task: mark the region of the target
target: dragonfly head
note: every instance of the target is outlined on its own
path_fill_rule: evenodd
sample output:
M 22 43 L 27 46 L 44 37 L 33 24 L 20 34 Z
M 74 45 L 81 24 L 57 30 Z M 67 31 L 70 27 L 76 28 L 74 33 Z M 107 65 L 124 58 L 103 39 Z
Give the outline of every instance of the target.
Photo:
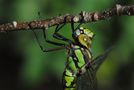
M 74 34 L 75 38 L 77 39 L 79 43 L 87 48 L 90 48 L 91 46 L 92 40 L 94 36 L 94 33 L 90 30 L 86 28 L 81 27 L 77 29 Z

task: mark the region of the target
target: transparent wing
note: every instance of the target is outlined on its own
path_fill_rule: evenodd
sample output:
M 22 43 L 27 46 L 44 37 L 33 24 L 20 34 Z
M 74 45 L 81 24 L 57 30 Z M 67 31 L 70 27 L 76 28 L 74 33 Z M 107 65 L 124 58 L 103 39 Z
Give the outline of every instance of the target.
M 114 46 L 109 47 L 111 48 L 106 49 L 104 53 L 95 58 L 91 63 L 91 66 L 94 67 L 95 72 L 96 72 L 104 61 L 107 57 L 109 53 L 113 50 Z M 90 68 L 90 67 L 89 66 L 89 68 Z
M 96 75 L 93 69 L 94 68 L 91 68 L 89 69 L 82 75 L 78 77 L 77 76 L 76 82 L 77 90 L 96 90 L 97 88 L 97 82 Z
M 113 48 L 113 46 L 108 49 L 101 55 L 94 59 L 91 63 L 92 64 L 88 64 L 91 65 L 87 67 L 89 67 L 85 73 L 77 78 L 76 82 L 77 88 L 77 90 L 97 90 L 97 85 L 96 72 L 104 61 Z

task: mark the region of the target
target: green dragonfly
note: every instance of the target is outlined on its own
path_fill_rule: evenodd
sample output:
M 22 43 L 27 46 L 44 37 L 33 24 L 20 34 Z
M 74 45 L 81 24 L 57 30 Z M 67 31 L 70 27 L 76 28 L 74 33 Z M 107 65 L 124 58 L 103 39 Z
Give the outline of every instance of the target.
M 37 40 L 38 42 L 40 47 L 43 52 L 49 52 L 64 49 L 66 49 L 67 53 L 67 60 L 65 66 L 64 72 L 63 73 L 62 82 L 63 90 L 96 90 L 97 88 L 96 76 L 96 72 L 100 66 L 101 64 L 105 59 L 108 54 L 111 50 L 111 48 L 107 50 L 101 55 L 94 59 L 93 60 L 91 49 L 92 40 L 94 36 L 94 33 L 90 30 L 86 28 L 81 27 L 81 22 L 75 29 L 74 25 L 74 22 L 71 22 L 72 39 L 73 37 L 74 41 L 71 40 L 58 33 L 59 29 L 60 31 L 66 23 L 65 23 L 59 27 L 59 25 L 58 24 L 53 35 L 53 37 L 59 40 L 61 40 L 67 42 L 67 44 L 56 42 L 52 41 L 47 39 L 45 29 L 43 31 L 44 38 L 46 42 L 51 44 L 59 46 L 56 48 L 48 49 L 44 49 L 39 42 L 38 38 Z M 35 32 L 34 32 L 35 35 L 37 39 L 37 36 Z

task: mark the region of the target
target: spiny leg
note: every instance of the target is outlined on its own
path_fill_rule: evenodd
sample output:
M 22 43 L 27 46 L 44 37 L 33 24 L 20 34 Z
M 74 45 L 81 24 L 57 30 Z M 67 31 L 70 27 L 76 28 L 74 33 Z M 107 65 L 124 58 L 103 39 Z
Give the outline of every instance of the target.
M 46 39 L 46 36 L 44 32 L 45 32 L 43 29 L 43 34 L 46 42 L 47 42 L 54 45 L 60 46 L 60 47 L 49 49 L 44 49 L 42 45 L 40 43 L 35 31 L 33 30 L 32 30 L 35 36 L 38 43 L 38 44 L 43 52 L 47 52 L 59 50 L 64 49 L 63 45 L 64 46 L 66 45 L 59 43 L 57 43 L 53 42 Z
M 62 27 L 63 29 L 63 26 L 67 23 L 65 23 L 59 27 L 59 26 L 58 24 L 53 35 L 54 38 L 64 41 L 69 43 L 73 43 L 72 42 L 71 40 L 66 38 L 58 33 L 58 32 Z M 78 24 L 78 25 L 75 29 L 74 27 L 74 23 L 75 22 L 71 21 L 71 25 L 72 33 L 73 34 L 75 30 L 79 28 L 82 23 Z
M 63 46 L 59 47 L 48 49 L 42 49 L 43 52 L 48 52 L 60 50 L 65 49 L 65 47 L 61 47 Z
M 59 47 L 58 47 L 50 49 L 43 49 L 43 47 L 40 43 L 36 34 L 34 30 L 31 31 L 33 31 L 35 36 L 36 36 L 36 39 L 42 51 L 45 52 L 53 51 L 60 50 L 65 48 L 65 44 L 61 43 L 59 43 L 49 40 L 47 40 L 46 35 L 45 29 L 42 29 L 43 33 L 43 36 L 46 42 L 54 45 L 61 46 Z M 38 14 L 39 18 L 41 18 L 41 13 L 39 11 Z
M 46 33 L 44 28 L 43 31 L 43 35 L 46 42 L 57 46 L 67 46 L 63 43 L 60 43 L 49 40 L 46 38 Z
M 59 40 L 66 41 L 64 42 L 72 43 L 72 41 L 71 40 L 67 38 L 62 35 L 61 35 L 57 32 L 62 29 L 60 28 L 63 28 L 64 27 L 66 23 L 66 18 L 67 18 L 66 16 L 63 23 L 59 28 L 59 25 L 57 25 L 55 31 L 53 35 L 53 37 Z
M 82 22 L 79 23 L 75 29 L 74 24 L 74 23 L 75 22 L 71 21 L 71 26 L 72 32 L 73 34 L 75 30 L 79 28 L 82 24 Z
M 71 23 L 72 34 L 73 32 L 74 34 L 74 31 L 80 27 L 83 23 L 84 22 L 84 18 L 83 14 L 79 14 L 81 15 L 81 19 L 80 22 L 76 28 L 74 26 L 74 20 L 72 18 Z M 81 11 L 81 13 L 82 13 L 82 12 Z
M 53 35 L 53 37 L 59 40 L 65 41 L 66 42 L 71 43 L 73 42 L 69 39 L 68 39 L 65 37 L 59 34 L 58 31 L 62 29 L 60 28 L 64 28 L 62 27 L 67 23 L 65 23 L 59 27 L 59 26 L 58 24 Z

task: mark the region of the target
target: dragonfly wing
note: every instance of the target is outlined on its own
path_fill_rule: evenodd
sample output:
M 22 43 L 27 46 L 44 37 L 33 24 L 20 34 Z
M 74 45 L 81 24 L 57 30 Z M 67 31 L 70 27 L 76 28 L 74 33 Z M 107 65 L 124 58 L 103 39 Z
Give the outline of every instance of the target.
M 106 58 L 113 48 L 112 46 L 111 48 L 107 49 L 103 54 L 94 59 L 91 63 L 89 67 L 84 74 L 83 74 L 76 79 L 76 82 L 77 90 L 97 90 L 97 84 L 96 73 L 99 68 Z
M 77 76 L 76 83 L 77 89 L 75 90 L 96 90 L 97 88 L 97 81 L 95 73 L 93 70 L 94 69 L 89 68 L 91 69 L 88 69 L 85 73 L 78 77 Z
M 93 66 L 95 71 L 97 71 L 101 65 L 107 57 L 109 53 L 113 50 L 114 46 L 112 46 L 106 50 L 105 51 L 104 53 L 97 57 L 91 62 L 91 66 Z

